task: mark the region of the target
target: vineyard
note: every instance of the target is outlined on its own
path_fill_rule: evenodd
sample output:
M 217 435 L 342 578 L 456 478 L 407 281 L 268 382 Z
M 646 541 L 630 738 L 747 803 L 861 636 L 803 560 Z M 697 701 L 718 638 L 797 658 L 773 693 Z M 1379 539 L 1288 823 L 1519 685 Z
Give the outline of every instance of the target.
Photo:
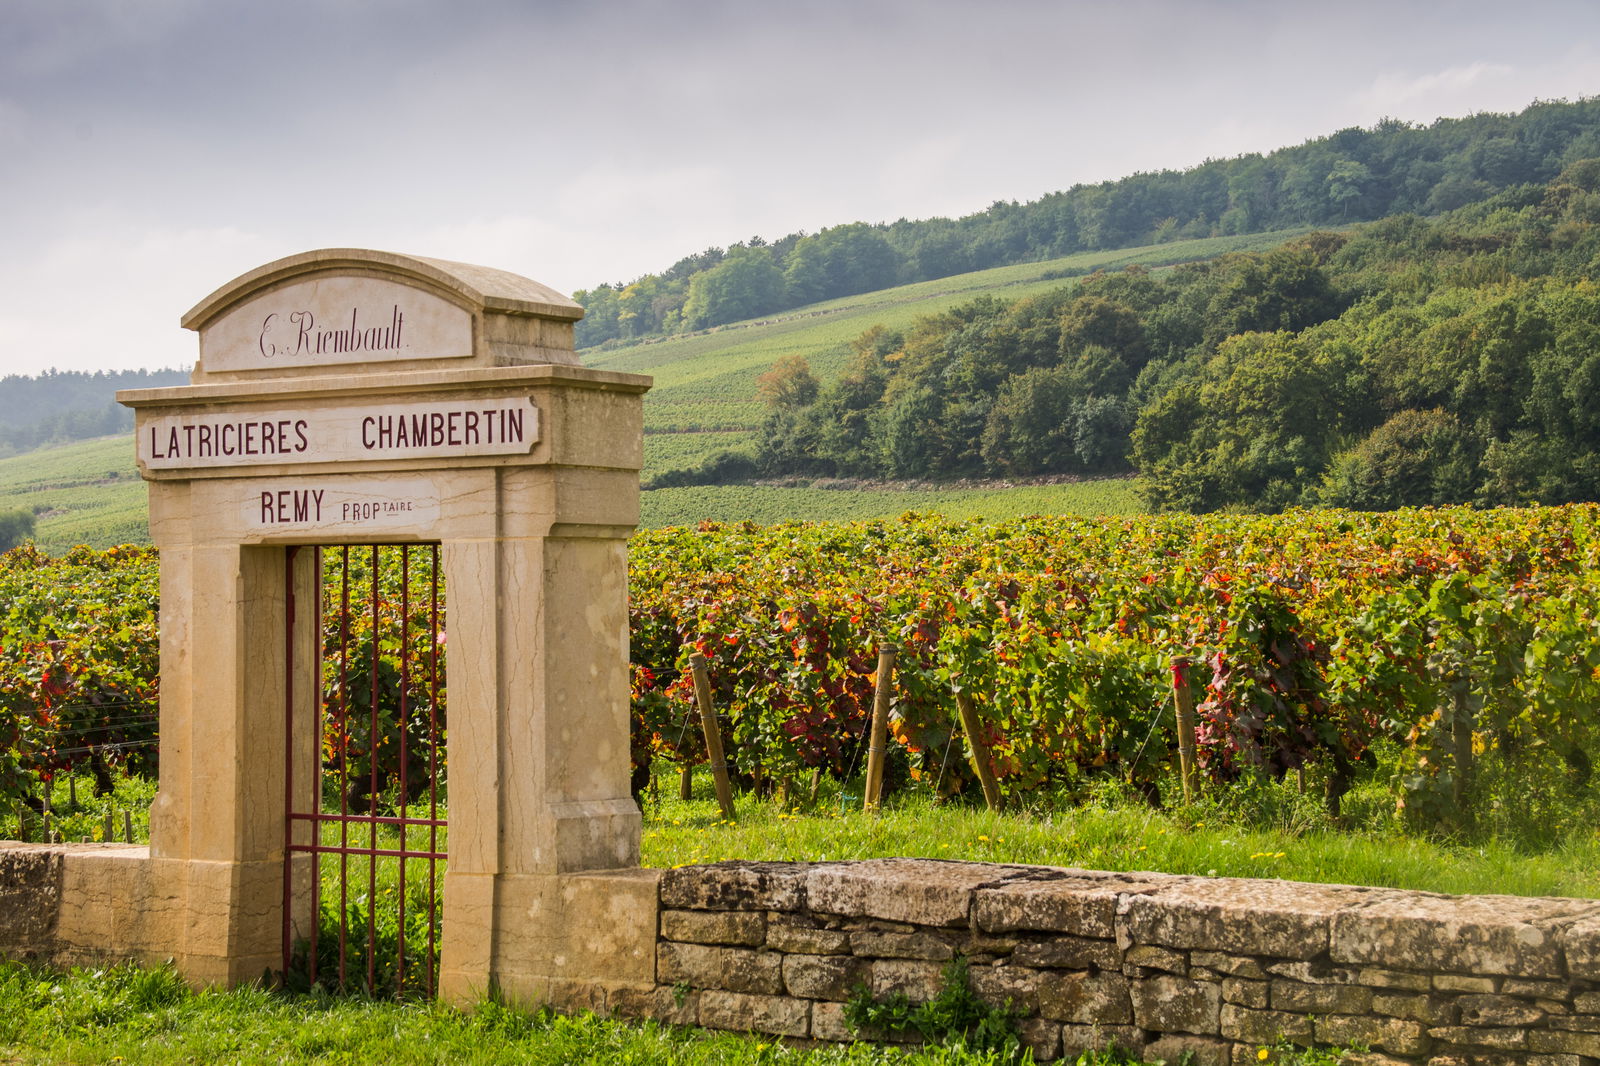
M 665 768 L 706 762 L 689 658 L 703 654 L 735 786 L 796 796 L 822 777 L 854 782 L 864 772 L 880 645 L 894 643 L 889 786 L 934 797 L 979 797 L 978 763 L 991 770 L 1005 804 L 1066 805 L 1107 781 L 1120 782 L 1153 802 L 1171 801 L 1178 750 L 1175 703 L 1193 705 L 1199 770 L 1213 790 L 1246 777 L 1305 775 L 1334 807 L 1357 782 L 1389 787 L 1401 822 L 1417 829 L 1467 831 L 1501 810 L 1535 824 L 1587 796 L 1600 726 L 1600 577 L 1595 505 L 1529 510 L 1316 511 L 1277 516 L 1025 518 L 989 524 L 911 515 L 878 523 L 679 527 L 642 533 L 632 542 L 632 671 L 636 783 Z M 70 768 L 145 774 L 153 770 L 158 561 L 149 549 L 76 550 L 56 559 L 24 547 L 1 558 L 0 791 L 10 800 L 29 794 L 36 779 Z M 960 703 L 975 713 L 975 729 L 963 729 Z

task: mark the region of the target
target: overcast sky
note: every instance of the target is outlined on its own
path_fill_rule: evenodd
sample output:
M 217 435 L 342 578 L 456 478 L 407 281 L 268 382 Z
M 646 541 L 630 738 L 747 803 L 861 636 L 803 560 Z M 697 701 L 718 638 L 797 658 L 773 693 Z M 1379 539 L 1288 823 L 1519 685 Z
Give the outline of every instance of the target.
M 749 0 L 0 0 L 0 373 L 190 365 L 197 345 L 178 317 L 223 282 L 267 261 L 317 247 L 362 246 L 476 262 L 520 272 L 565 292 L 658 271 L 699 248 L 849 222 L 969 214 L 999 199 L 1029 200 L 1072 185 L 1279 147 L 1390 116 L 1417 122 L 1600 93 L 1600 4 L 1594 1 L 1301 3 L 1296 0 L 814 0 L 785 4 Z

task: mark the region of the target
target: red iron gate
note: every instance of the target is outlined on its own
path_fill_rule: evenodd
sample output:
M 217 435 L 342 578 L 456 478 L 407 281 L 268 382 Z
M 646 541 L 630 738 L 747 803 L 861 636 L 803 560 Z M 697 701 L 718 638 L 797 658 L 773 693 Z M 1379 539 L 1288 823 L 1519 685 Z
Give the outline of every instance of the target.
M 305 547 L 288 549 L 287 713 L 283 973 L 287 985 L 384 995 L 432 995 L 436 988 L 446 826 L 443 584 L 438 544 Z M 295 602 L 296 573 L 305 574 L 304 552 L 316 553 L 310 563 L 318 591 L 308 620 Z

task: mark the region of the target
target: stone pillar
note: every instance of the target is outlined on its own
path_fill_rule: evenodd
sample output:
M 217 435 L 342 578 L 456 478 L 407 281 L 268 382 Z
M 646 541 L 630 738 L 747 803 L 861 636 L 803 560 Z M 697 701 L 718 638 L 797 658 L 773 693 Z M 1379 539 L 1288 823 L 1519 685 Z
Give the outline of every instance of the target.
M 595 882 L 581 875 L 596 871 L 631 871 L 639 864 L 640 814 L 629 793 L 629 724 L 626 537 L 637 521 L 637 495 L 619 491 L 597 472 L 554 469 L 507 471 L 501 475 L 502 538 L 446 545 L 447 584 L 451 589 L 451 827 L 441 993 L 448 1002 L 471 1003 L 494 987 L 515 1000 L 542 1003 L 562 1000 L 565 982 L 596 979 L 650 984 L 654 965 L 654 884 L 622 872 Z M 453 590 L 489 584 L 502 590 L 493 600 L 465 602 Z M 461 671 L 462 645 L 470 646 L 474 665 Z
M 160 789 L 151 813 L 151 870 L 158 889 L 180 900 L 187 916 L 171 949 L 184 973 L 198 983 L 236 984 L 281 966 L 286 678 L 286 553 L 282 547 L 244 547 L 237 543 L 195 543 L 193 517 L 185 513 L 190 493 L 156 485 L 152 503 L 156 544 L 162 550 Z M 304 565 L 295 567 L 301 596 L 311 596 L 313 575 Z

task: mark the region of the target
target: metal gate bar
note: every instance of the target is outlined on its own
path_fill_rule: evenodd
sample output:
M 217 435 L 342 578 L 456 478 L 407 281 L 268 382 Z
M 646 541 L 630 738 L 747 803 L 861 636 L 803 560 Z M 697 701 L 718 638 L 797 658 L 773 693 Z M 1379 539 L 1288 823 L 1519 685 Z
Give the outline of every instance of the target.
M 357 564 L 365 556 L 368 591 L 352 586 L 352 545 L 314 549 L 319 588 L 314 615 L 317 691 L 312 713 L 316 742 L 307 782 L 295 788 L 296 735 L 308 701 L 295 693 L 294 555 L 303 549 L 289 549 L 288 699 L 286 765 L 284 973 L 302 975 L 306 983 L 342 990 L 360 987 L 372 993 L 433 994 L 437 983 L 438 873 L 447 853 L 441 849 L 440 832 L 448 823 L 440 811 L 443 731 L 442 618 L 439 545 L 364 546 L 354 549 Z M 425 865 L 426 950 L 418 973 L 407 957 L 409 862 Z M 322 874 L 322 856 L 338 855 L 337 975 L 323 965 Z M 379 934 L 379 859 L 397 860 L 393 973 L 383 973 L 378 957 L 388 949 Z M 294 862 L 297 855 L 310 857 L 309 891 L 302 887 L 300 907 L 309 907 L 301 963 L 294 934 L 296 900 Z M 364 908 L 351 909 L 352 857 L 366 863 Z M 427 773 L 426 818 L 413 814 L 413 800 L 421 798 L 420 774 Z M 364 960 L 362 984 L 352 981 L 352 954 Z M 382 828 L 398 830 L 398 843 L 379 839 Z M 413 835 L 425 830 L 427 845 L 412 847 Z M 398 568 L 398 593 L 384 594 Z M 358 723 L 365 727 L 365 752 L 360 748 Z M 398 753 L 397 763 L 389 764 L 385 751 Z M 415 744 L 425 744 L 425 759 L 416 754 Z M 337 841 L 323 842 L 336 825 Z M 365 927 L 352 929 L 352 912 Z M 426 716 L 419 713 L 418 700 L 426 700 Z

